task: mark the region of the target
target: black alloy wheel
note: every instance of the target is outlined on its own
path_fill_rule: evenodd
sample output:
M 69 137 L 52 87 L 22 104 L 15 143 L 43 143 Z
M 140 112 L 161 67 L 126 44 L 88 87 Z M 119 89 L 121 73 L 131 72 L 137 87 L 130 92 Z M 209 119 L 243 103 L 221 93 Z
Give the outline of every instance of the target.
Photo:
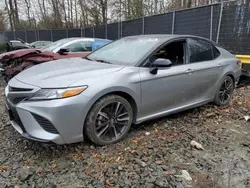
M 233 79 L 229 76 L 226 76 L 222 81 L 220 85 L 219 91 L 217 93 L 215 99 L 215 103 L 220 106 L 223 106 L 228 105 L 232 96 L 234 89 L 235 88 Z
M 127 133 L 131 126 L 133 118 L 133 112 L 132 108 L 130 104 L 127 100 L 120 96 L 116 95 L 108 95 L 96 102 L 90 111 L 87 118 L 86 122 L 86 126 L 85 130 L 88 137 L 91 141 L 99 145 L 105 145 L 114 143 L 122 139 Z

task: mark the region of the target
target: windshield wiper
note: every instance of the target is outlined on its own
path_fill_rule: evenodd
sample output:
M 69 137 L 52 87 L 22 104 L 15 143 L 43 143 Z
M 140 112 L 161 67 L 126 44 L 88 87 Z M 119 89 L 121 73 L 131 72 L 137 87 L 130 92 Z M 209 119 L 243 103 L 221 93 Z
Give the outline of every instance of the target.
M 85 59 L 90 60 L 88 61 L 93 61 L 93 60 L 87 57 L 82 57 Z
M 95 61 L 108 64 L 113 64 L 109 62 L 104 60 L 95 60 Z

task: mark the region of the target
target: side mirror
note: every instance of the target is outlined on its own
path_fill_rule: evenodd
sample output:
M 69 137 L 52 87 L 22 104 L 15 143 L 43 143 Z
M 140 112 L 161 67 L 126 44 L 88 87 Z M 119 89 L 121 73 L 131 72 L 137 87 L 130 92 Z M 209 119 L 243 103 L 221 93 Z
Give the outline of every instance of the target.
M 62 48 L 57 52 L 62 55 L 66 55 L 69 51 L 69 50 L 65 48 Z
M 172 66 L 172 63 L 169 59 L 159 58 L 155 60 L 152 64 L 153 67 L 168 67 Z
M 159 66 L 160 67 L 171 67 L 172 65 L 172 63 L 169 59 L 159 58 L 157 59 L 151 64 L 152 68 L 150 69 L 150 73 L 153 74 L 157 74 Z

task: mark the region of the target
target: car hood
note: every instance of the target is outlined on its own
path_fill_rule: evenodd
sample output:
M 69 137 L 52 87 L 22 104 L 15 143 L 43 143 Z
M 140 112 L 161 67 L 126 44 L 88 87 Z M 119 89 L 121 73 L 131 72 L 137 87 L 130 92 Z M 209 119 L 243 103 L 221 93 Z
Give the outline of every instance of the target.
M 17 50 L 8 52 L 1 54 L 0 55 L 0 60 L 4 59 L 8 59 L 20 57 L 30 53 L 34 53 L 32 52 L 36 53 L 37 50 L 35 49 L 20 49 L 22 50 Z
M 54 55 L 54 53 L 50 51 L 41 51 L 38 49 L 21 49 L 23 50 L 18 50 L 5 53 L 4 53 L 0 55 L 0 60 L 4 61 L 12 59 L 20 58 L 21 57 L 26 56 L 26 59 L 33 60 L 31 59 L 38 60 L 39 60 L 39 57 L 42 61 L 42 57 L 53 57 Z
M 59 88 L 68 87 L 75 82 L 78 81 L 91 78 L 101 77 L 106 74 L 109 74 L 113 72 L 121 70 L 124 67 L 120 65 L 115 65 L 96 62 L 80 58 L 72 58 L 68 59 L 62 59 L 42 64 L 37 65 L 23 71 L 13 78 L 16 79 L 24 83 L 42 88 Z

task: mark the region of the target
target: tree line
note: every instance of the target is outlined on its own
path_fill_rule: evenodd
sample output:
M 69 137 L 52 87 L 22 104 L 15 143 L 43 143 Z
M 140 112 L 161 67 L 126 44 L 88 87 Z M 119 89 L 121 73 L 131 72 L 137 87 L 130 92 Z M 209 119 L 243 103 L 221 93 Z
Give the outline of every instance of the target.
M 68 28 L 83 28 L 101 25 L 118 21 L 140 18 L 140 17 L 163 13 L 171 11 L 205 5 L 220 2 L 220 0 L 4 0 L 4 8 L 0 10 L 0 30 L 10 30 L 33 29 L 45 29 Z

